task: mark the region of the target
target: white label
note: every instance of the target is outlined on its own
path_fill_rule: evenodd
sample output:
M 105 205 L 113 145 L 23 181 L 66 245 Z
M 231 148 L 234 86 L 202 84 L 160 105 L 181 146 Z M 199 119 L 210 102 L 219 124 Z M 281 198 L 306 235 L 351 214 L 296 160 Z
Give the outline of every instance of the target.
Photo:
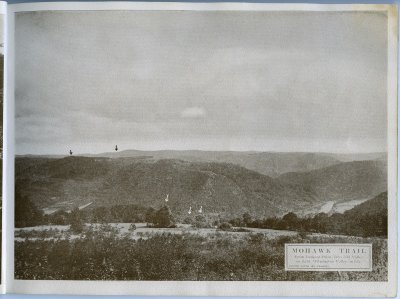
M 285 270 L 288 271 L 372 271 L 372 244 L 318 244 L 302 243 L 300 244 L 285 244 Z

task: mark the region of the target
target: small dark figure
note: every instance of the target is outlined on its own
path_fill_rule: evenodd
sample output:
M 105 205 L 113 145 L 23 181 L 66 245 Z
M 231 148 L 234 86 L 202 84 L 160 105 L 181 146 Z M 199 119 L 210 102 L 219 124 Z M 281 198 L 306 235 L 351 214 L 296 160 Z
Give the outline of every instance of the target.
M 118 151 L 118 148 L 116 144 L 115 149 L 115 151 Z
M 70 150 L 69 153 L 71 156 L 73 154 L 72 150 Z

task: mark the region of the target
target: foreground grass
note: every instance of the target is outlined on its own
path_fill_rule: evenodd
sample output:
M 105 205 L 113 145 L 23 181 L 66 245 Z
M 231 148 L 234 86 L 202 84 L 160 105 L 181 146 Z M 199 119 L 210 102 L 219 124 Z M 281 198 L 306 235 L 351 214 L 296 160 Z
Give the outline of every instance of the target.
M 49 240 L 41 239 L 31 240 L 27 239 L 23 242 L 15 242 L 15 279 L 86 280 L 239 280 L 243 281 L 250 280 L 343 280 L 376 281 L 387 280 L 387 243 L 385 239 L 323 236 L 286 236 L 270 239 L 261 234 L 248 234 L 237 236 L 233 234 L 216 233 L 205 237 L 188 233 L 179 235 L 166 233 L 153 235 L 149 238 L 136 240 L 127 235 L 121 237 L 117 230 L 110 226 L 100 230 L 87 230 L 78 239 L 64 239 L 60 238 Z M 302 243 L 304 242 L 319 243 L 373 243 L 373 272 L 367 272 L 325 272 L 289 272 L 284 270 L 284 243 Z

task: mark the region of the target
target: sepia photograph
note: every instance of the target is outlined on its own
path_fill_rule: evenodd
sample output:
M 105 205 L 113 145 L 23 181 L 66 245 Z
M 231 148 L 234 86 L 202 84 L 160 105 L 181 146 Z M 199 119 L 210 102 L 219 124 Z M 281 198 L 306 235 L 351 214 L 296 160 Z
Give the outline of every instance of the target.
M 15 187 L 14 276 L 16 280 L 170 281 L 333 281 L 388 282 L 388 191 L 389 113 L 388 86 L 389 10 L 202 10 L 70 10 L 24 11 L 15 13 Z M 341 258 L 330 257 L 334 249 Z

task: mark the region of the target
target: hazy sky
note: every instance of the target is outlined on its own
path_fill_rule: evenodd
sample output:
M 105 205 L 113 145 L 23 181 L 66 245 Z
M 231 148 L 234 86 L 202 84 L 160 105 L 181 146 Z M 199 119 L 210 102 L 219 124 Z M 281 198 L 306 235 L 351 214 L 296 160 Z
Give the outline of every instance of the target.
M 361 12 L 204 12 L 174 11 L 45 12 L 18 13 L 16 17 L 16 153 L 51 154 L 64 153 L 71 148 L 77 153 L 112 151 L 116 143 L 120 149 L 177 149 L 352 152 L 386 151 L 387 135 L 386 75 L 387 61 L 387 16 L 383 13 Z

